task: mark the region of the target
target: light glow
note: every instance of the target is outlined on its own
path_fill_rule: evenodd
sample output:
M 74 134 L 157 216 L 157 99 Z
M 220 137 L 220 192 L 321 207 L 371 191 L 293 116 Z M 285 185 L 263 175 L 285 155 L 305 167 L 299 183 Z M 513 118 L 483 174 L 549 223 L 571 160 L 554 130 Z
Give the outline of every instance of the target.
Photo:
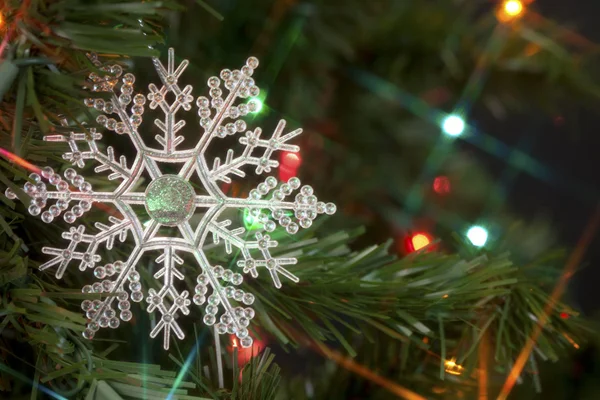
M 467 237 L 472 244 L 477 247 L 482 247 L 486 244 L 488 237 L 488 231 L 484 228 L 480 226 L 474 226 L 469 229 L 467 233 Z
M 4 157 L 10 161 L 15 163 L 22 167 L 27 169 L 32 172 L 37 173 L 41 173 L 41 168 L 27 161 L 13 153 L 5 149 L 0 147 L 0 156 Z
M 465 122 L 463 118 L 455 114 L 451 114 L 444 119 L 442 123 L 442 129 L 447 135 L 455 137 L 460 135 L 464 132 L 465 126 Z
M 455 375 L 461 375 L 464 369 L 465 368 L 455 362 L 456 361 L 455 357 L 450 360 L 446 360 L 444 365 L 445 367 L 445 371 L 450 374 Z
M 256 217 L 250 213 L 250 209 L 246 208 L 243 212 L 243 219 L 244 225 L 247 231 L 254 230 L 258 229 L 262 227 L 262 224 L 259 222 L 258 217 Z
M 504 3 L 503 7 L 504 11 L 508 16 L 515 17 L 519 15 L 523 12 L 523 7 L 524 9 L 522 2 L 518 0 L 509 0 Z
M 262 110 L 263 106 L 263 102 L 260 98 L 256 97 L 250 99 L 253 101 L 256 105 L 256 107 L 254 111 L 251 112 L 253 113 L 258 113 Z
M 427 246 L 431 243 L 431 241 L 428 235 L 422 233 L 418 233 L 418 234 L 413 235 L 411 239 L 411 243 L 414 250 L 415 251 L 417 251 Z
M 284 152 L 286 153 L 282 153 L 282 164 L 291 169 L 296 169 L 300 166 L 302 161 L 300 157 L 297 153 L 289 152 Z
M 443 195 L 447 194 L 451 192 L 451 184 L 449 178 L 445 176 L 439 176 L 434 179 L 433 184 L 433 190 L 437 193 L 441 195 Z
M 509 22 L 518 19 L 522 16 L 525 11 L 525 7 L 522 1 L 518 0 L 505 0 L 500 6 L 496 14 L 497 18 L 500 22 Z

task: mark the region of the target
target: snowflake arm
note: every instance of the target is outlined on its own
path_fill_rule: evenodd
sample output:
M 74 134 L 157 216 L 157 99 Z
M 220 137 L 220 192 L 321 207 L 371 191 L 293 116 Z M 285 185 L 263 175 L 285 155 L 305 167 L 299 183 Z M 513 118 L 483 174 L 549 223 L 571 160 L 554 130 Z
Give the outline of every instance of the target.
M 281 266 L 284 265 L 292 265 L 297 263 L 297 259 L 293 258 L 273 258 L 270 253 L 269 248 L 278 246 L 278 242 L 271 240 L 267 234 L 263 236 L 260 232 L 255 235 L 256 241 L 247 241 L 240 237 L 246 230 L 241 227 L 231 230 L 225 228 L 231 224 L 231 220 L 226 220 L 218 223 L 211 223 L 210 229 L 213 236 L 213 243 L 218 245 L 221 239 L 224 241 L 226 253 L 231 254 L 233 246 L 239 249 L 244 260 L 237 261 L 238 267 L 243 268 L 243 273 L 250 273 L 254 278 L 258 277 L 257 267 L 265 267 L 268 269 L 274 284 L 277 288 L 281 288 L 281 282 L 277 274 L 283 275 L 294 282 L 300 281 L 296 276 Z M 251 257 L 250 249 L 259 249 L 264 258 L 263 260 L 257 260 Z
M 252 248 L 256 248 L 256 243 L 248 242 L 245 241 L 239 236 L 245 232 L 245 228 L 241 227 L 232 230 L 228 230 L 227 227 L 231 224 L 232 220 L 225 220 L 221 222 L 211 222 L 209 228 L 212 233 L 213 241 L 214 244 L 219 244 L 221 239 L 223 239 L 227 255 L 232 253 L 232 245 L 242 250 L 246 250 Z
M 184 275 L 176 269 L 175 264 L 182 265 L 184 260 L 176 254 L 171 246 L 167 246 L 164 251 L 156 260 L 157 263 L 163 263 L 163 267 L 158 272 L 153 275 L 155 279 L 163 278 L 163 285 L 157 293 L 153 288 L 149 290 L 146 300 L 149 304 L 147 311 L 152 313 L 156 308 L 162 316 L 160 320 L 149 335 L 154 338 L 163 330 L 163 345 L 165 349 L 169 349 L 170 337 L 172 331 L 181 341 L 185 336 L 176 320 L 178 310 L 187 316 L 190 312 L 188 307 L 192 302 L 188 299 L 189 293 L 186 289 L 179 293 L 174 284 L 174 277 L 180 280 L 184 280 Z
M 43 253 L 56 256 L 40 266 L 39 270 L 45 270 L 59 263 L 55 275 L 58 279 L 62 278 L 67 266 L 71 260 L 81 260 L 79 268 L 82 271 L 88 268 L 94 268 L 95 264 L 102 259 L 96 253 L 100 244 L 104 244 L 107 250 L 112 249 L 115 239 L 118 238 L 121 242 L 125 241 L 129 227 L 132 223 L 127 220 L 120 220 L 111 216 L 108 218 L 113 225 L 109 226 L 98 222 L 94 225 L 101 231 L 95 235 L 84 234 L 85 227 L 81 225 L 76 228 L 72 227 L 69 232 L 64 232 L 61 237 L 71 241 L 67 248 L 62 249 L 47 247 L 42 248 Z M 79 243 L 86 243 L 88 246 L 84 253 L 75 251 Z
M 108 101 L 101 98 L 89 98 L 84 101 L 86 105 L 104 113 L 100 115 L 96 118 L 96 122 L 110 131 L 114 131 L 118 134 L 123 134 L 127 133 L 131 138 L 136 147 L 139 151 L 145 147 L 137 131 L 137 127 L 142 123 L 142 116 L 144 109 L 145 97 L 140 94 L 132 96 L 134 90 L 135 76 L 130 73 L 123 74 L 122 67 L 116 64 L 103 66 L 94 54 L 88 54 L 88 56 L 94 64 L 105 75 L 101 76 L 94 72 L 90 73 L 89 78 L 91 82 L 92 91 L 110 93 L 111 97 Z M 125 107 L 133 101 L 133 104 L 130 116 Z M 116 114 L 120 121 L 106 115 Z M 121 94 L 117 95 L 116 89 L 120 87 Z M 122 74 L 121 82 L 118 81 Z
M 112 304 L 117 300 L 120 313 L 120 319 L 124 321 L 128 321 L 132 318 L 132 314 L 130 310 L 130 299 L 135 302 L 140 302 L 143 298 L 142 287 L 139 273 L 134 269 L 141 256 L 142 252 L 141 246 L 136 246 L 125 263 L 118 261 L 113 264 L 108 264 L 102 267 L 96 267 L 94 271 L 95 277 L 103 280 L 92 285 L 85 285 L 82 290 L 85 293 L 108 293 L 104 300 L 95 300 L 91 302 L 88 300 L 84 300 L 81 306 L 90 322 L 82 335 L 90 340 L 100 328 L 110 327 L 117 328 L 120 323 Z M 128 280 L 131 296 L 125 289 L 125 284 Z M 115 280 L 107 279 L 118 273 L 118 275 Z
M 156 70 L 163 84 L 159 90 L 155 84 L 149 84 L 150 93 L 148 96 L 151 102 L 149 106 L 152 110 L 159 106 L 165 115 L 164 121 L 157 119 L 153 123 L 163 132 L 164 136 L 156 135 L 155 138 L 163 147 L 165 154 L 172 154 L 177 146 L 184 141 L 184 136 L 176 136 L 176 133 L 185 126 L 185 121 L 182 120 L 175 122 L 175 115 L 181 106 L 188 112 L 191 108 L 191 103 L 193 100 L 193 96 L 191 96 L 192 86 L 188 85 L 182 90 L 178 86 L 177 81 L 189 64 L 188 60 L 183 60 L 175 70 L 175 58 L 173 49 L 169 49 L 168 56 L 168 63 L 166 69 L 156 57 L 153 60 Z M 171 104 L 167 103 L 166 95 L 170 90 L 176 95 L 176 100 Z
M 246 98 L 250 96 L 258 96 L 260 91 L 251 76 L 259 61 L 254 57 L 250 57 L 245 65 L 239 70 L 231 71 L 227 69 L 222 70 L 220 75 L 221 79 L 215 76 L 208 78 L 209 93 L 211 100 L 204 96 L 198 97 L 196 103 L 199 109 L 198 114 L 200 118 L 199 124 L 204 130 L 202 137 L 193 151 L 193 155 L 183 166 L 178 175 L 187 179 L 193 171 L 195 164 L 198 170 L 204 170 L 203 164 L 204 152 L 214 137 L 222 138 L 239 132 L 243 132 L 246 128 L 246 122 L 239 118 L 257 110 L 258 104 L 253 100 L 235 107 L 234 102 L 239 98 Z M 229 91 L 227 97 L 222 99 L 221 78 L 224 82 L 225 89 Z M 215 109 L 215 115 L 211 118 L 211 108 Z M 224 125 L 225 118 L 229 118 L 230 122 Z
M 110 180 L 120 178 L 125 180 L 131 178 L 131 170 L 128 169 L 125 156 L 120 156 L 118 163 L 115 159 L 114 150 L 111 146 L 107 147 L 107 152 L 103 153 L 99 150 L 96 141 L 101 139 L 102 135 L 96 132 L 96 128 L 90 128 L 89 132 L 79 133 L 71 131 L 69 135 L 50 135 L 44 136 L 44 141 L 55 142 L 67 142 L 71 151 L 63 153 L 63 158 L 78 167 L 82 168 L 85 164 L 85 160 L 90 159 L 94 159 L 102 165 L 95 168 L 95 172 L 102 172 L 108 170 L 112 171 L 108 178 Z M 89 151 L 81 151 L 78 146 L 77 142 L 86 142 L 89 148 Z M 64 120 L 60 122 L 65 128 L 68 123 Z
M 212 267 L 203 252 L 194 250 L 194 255 L 203 271 L 197 278 L 197 283 L 193 300 L 196 305 L 203 305 L 206 301 L 205 313 L 203 321 L 207 326 L 215 325 L 218 334 L 235 334 L 240 340 L 240 344 L 244 347 L 250 347 L 253 341 L 247 329 L 255 313 L 251 307 L 233 306 L 231 300 L 241 304 L 250 305 L 254 303 L 254 295 L 237 288 L 243 281 L 243 276 L 219 265 Z M 223 309 L 217 324 L 217 316 L 220 308 Z M 212 290 L 212 294 L 206 298 L 209 286 Z M 226 287 L 224 283 L 231 283 Z
M 88 55 L 94 64 L 106 74 L 102 77 L 93 72 L 89 76 L 92 83 L 92 90 L 96 92 L 109 92 L 111 97 L 108 101 L 101 98 L 89 98 L 84 101 L 86 105 L 104 113 L 96 117 L 96 122 L 107 129 L 121 135 L 127 133 L 139 153 L 131 170 L 136 170 L 142 163 L 154 179 L 160 176 L 160 171 L 155 161 L 148 156 L 149 151 L 137 129 L 143 122 L 144 105 L 147 99 L 141 94 L 133 95 L 135 79 L 134 75 L 130 73 L 124 74 L 119 84 L 119 79 L 123 72 L 119 65 L 103 66 L 95 55 Z M 129 188 L 137 179 L 134 173 L 131 178 L 123 183 L 122 188 Z M 128 113 L 126 107 L 133 102 L 130 113 Z M 114 113 L 119 120 L 106 116 Z M 117 95 L 116 88 L 120 88 L 121 95 Z
M 271 239 L 269 235 L 262 235 L 259 231 L 256 235 L 258 247 L 264 259 L 262 260 L 257 260 L 250 257 L 245 257 L 245 260 L 238 261 L 237 266 L 243 268 L 245 273 L 250 272 L 253 277 L 258 277 L 257 267 L 264 267 L 268 270 L 274 285 L 278 289 L 282 287 L 282 286 L 278 273 L 284 276 L 295 283 L 299 282 L 299 278 L 283 267 L 283 265 L 293 265 L 297 263 L 297 258 L 272 258 L 269 248 L 277 247 L 278 242 Z

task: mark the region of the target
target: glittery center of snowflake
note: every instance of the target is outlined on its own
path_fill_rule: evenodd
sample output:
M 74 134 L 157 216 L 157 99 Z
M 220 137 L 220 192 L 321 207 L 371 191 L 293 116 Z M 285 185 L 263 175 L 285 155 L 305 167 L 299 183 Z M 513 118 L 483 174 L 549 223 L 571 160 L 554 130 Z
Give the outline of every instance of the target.
M 195 193 L 193 188 L 189 182 L 177 176 L 171 175 L 164 175 L 151 182 L 146 191 L 145 202 L 145 206 L 148 213 L 152 219 L 160 224 L 168 226 L 175 226 L 188 220 L 192 216 L 195 209 Z
M 84 167 L 88 160 L 97 161 L 96 173 L 109 171 L 108 179 L 121 181 L 112 192 L 98 192 L 73 168 L 66 169 L 63 178 L 49 167 L 42 168 L 41 175 L 33 174 L 23 188 L 32 198 L 28 211 L 49 223 L 61 215 L 70 225 L 92 208 L 92 203 L 109 203 L 120 212 L 120 217 L 110 216 L 107 223 L 96 222 L 97 233 L 88 233 L 84 225 L 72 227 L 61 236 L 70 242 L 66 248 L 43 247 L 42 251 L 54 257 L 39 267 L 42 271 L 56 266 L 55 276 L 60 279 L 71 262 L 79 262 L 80 271 L 92 269 L 97 282 L 83 287 L 83 293 L 102 293 L 101 299 L 82 301 L 82 307 L 90 321 L 82 336 L 91 339 L 101 327 L 117 328 L 121 321 L 131 321 L 130 301 L 139 302 L 146 298 L 148 313 L 159 313 L 149 336 L 155 337 L 162 332 L 164 349 L 169 347 L 171 332 L 181 340 L 185 336 L 177 321 L 182 314 L 189 315 L 191 303 L 204 307 L 203 322 L 220 334 L 236 334 L 242 347 L 252 346 L 248 327 L 256 312 L 250 307 L 255 301 L 254 295 L 240 288 L 246 274 L 256 279 L 261 269 L 267 272 L 276 288 L 282 287 L 281 276 L 296 283 L 300 280 L 285 267 L 296 264 L 296 258 L 272 255 L 271 250 L 279 244 L 268 235 L 280 225 L 288 234 L 295 234 L 302 228 L 309 228 L 318 214 L 333 214 L 336 210 L 335 204 L 319 202 L 310 186 L 304 185 L 295 177 L 281 183 L 271 175 L 251 190 L 247 198 L 228 197 L 219 187 L 218 182 L 230 183 L 232 176 L 245 177 L 245 167 L 251 166 L 256 174 L 269 173 L 280 164 L 271 158 L 276 151 L 298 152 L 300 147 L 287 143 L 303 131 L 299 128 L 284 135 L 285 121 L 280 121 L 269 139 L 264 139 L 260 128 L 248 129 L 242 117 L 260 108 L 255 100 L 235 102 L 257 96 L 260 91 L 251 77 L 259 61 L 251 56 L 240 70 L 222 70 L 219 78 L 215 76 L 208 79 L 210 100 L 200 95 L 196 101 L 202 136 L 192 150 L 177 149 L 185 138 L 177 134 L 186 124 L 175 116 L 180 109 L 188 111 L 192 108 L 192 86 L 179 87 L 178 80 L 189 63 L 184 59 L 176 68 L 174 53 L 170 48 L 166 67 L 154 58 L 154 65 L 162 83 L 161 88 L 150 83 L 148 96 L 133 93 L 134 75 L 123 72 L 119 65 L 105 66 L 94 56 L 89 57 L 102 74 L 92 73 L 90 79 L 94 91 L 105 92 L 108 96 L 86 99 L 85 104 L 102 112 L 95 121 L 110 131 L 129 136 L 137 154 L 130 165 L 123 156 L 116 159 L 112 146 L 102 150 L 97 143 L 103 136 L 94 129 L 46 136 L 45 141 L 66 142 L 70 148 L 62 157 L 77 167 Z M 153 121 L 162 134 L 154 136 L 161 148 L 150 148 L 139 130 L 147 99 L 149 108 L 161 110 L 165 118 Z M 144 294 L 137 264 L 144 253 L 157 252 L 156 262 L 160 266 L 153 276 L 159 283 Z M 203 249 L 210 244 L 223 244 L 227 255 L 235 248 L 240 258 L 231 269 L 211 264 Z M 230 148 L 223 159 L 216 157 L 209 163 L 207 149 L 212 141 L 237 134 L 244 151 L 237 153 Z M 233 228 L 231 219 L 222 219 L 221 214 L 229 208 L 244 209 L 262 228 L 253 234 L 245 232 L 244 227 Z M 122 242 L 132 237 L 134 245 L 127 259 L 101 265 L 100 247 L 111 250 L 116 239 Z M 196 261 L 199 270 L 193 294 L 183 288 L 182 254 L 187 254 Z M 196 174 L 207 195 L 197 195 L 188 181 Z M 152 220 L 142 222 L 132 207 L 144 205 Z M 179 172 L 175 175 L 164 175 L 158 163 L 172 163 Z M 180 236 L 161 236 L 160 226 L 175 226 Z M 136 192 L 145 171 L 152 180 L 144 192 Z M 190 217 L 197 212 L 201 221 L 194 228 Z M 17 196 L 9 190 L 5 193 L 10 199 Z M 170 92 L 175 96 L 174 102 L 167 99 Z M 44 180 L 57 189 L 48 189 Z

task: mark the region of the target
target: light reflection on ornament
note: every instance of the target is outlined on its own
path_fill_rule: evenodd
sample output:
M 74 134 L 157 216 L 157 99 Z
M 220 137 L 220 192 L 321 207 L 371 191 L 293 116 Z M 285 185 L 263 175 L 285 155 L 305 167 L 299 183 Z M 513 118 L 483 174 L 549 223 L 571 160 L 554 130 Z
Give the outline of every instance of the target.
M 254 97 L 249 100 L 253 101 L 256 105 L 256 109 L 251 113 L 258 113 L 262 110 L 263 106 L 263 102 L 260 98 L 256 97 Z
M 243 219 L 244 225 L 247 231 L 254 230 L 258 229 L 262 227 L 262 225 L 259 221 L 258 217 L 253 215 L 250 211 L 251 210 L 247 208 L 243 210 Z

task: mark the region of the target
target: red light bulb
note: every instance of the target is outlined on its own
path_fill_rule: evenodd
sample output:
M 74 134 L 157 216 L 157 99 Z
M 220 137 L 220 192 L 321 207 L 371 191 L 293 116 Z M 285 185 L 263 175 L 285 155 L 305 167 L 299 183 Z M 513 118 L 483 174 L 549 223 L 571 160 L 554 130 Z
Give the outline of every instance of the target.
M 297 176 L 297 170 L 302 163 L 302 159 L 298 153 L 288 152 L 282 152 L 280 156 L 280 160 L 279 175 L 280 180 L 286 182 L 292 177 Z
M 449 178 L 445 176 L 439 176 L 434 179 L 433 184 L 433 190 L 437 193 L 441 195 L 445 195 L 451 192 L 451 184 Z
M 288 152 L 283 152 L 281 155 L 281 164 L 291 169 L 296 169 L 300 166 L 302 162 L 301 158 L 298 153 Z

